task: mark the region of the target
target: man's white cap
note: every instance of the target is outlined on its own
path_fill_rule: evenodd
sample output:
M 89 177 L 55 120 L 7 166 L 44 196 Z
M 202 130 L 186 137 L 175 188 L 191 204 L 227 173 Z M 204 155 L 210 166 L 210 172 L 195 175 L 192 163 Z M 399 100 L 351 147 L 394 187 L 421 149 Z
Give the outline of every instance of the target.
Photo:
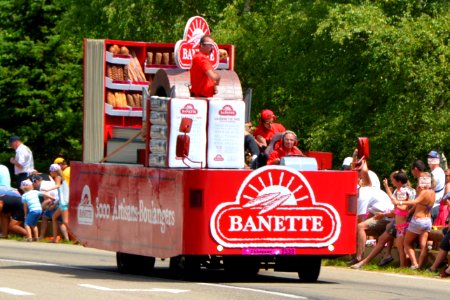
M 351 163 L 352 163 L 353 159 L 352 157 L 346 157 L 343 162 L 342 166 L 345 167 L 350 167 Z

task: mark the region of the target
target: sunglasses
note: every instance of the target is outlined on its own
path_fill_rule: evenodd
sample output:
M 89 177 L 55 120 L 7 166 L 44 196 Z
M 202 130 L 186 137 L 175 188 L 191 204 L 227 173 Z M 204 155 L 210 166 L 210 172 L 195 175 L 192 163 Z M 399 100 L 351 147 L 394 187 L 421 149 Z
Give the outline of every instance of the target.
M 201 44 L 205 46 L 209 46 L 213 47 L 214 45 L 215 44 L 210 42 L 206 42 Z

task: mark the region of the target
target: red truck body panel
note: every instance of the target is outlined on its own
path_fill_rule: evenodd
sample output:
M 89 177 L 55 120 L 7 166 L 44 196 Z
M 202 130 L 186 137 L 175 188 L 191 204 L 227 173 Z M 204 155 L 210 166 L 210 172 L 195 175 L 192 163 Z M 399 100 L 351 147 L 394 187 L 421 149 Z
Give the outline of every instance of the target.
M 268 166 L 256 170 L 240 169 L 186 169 L 150 168 L 137 165 L 104 164 L 71 162 L 70 227 L 82 245 L 106 250 L 164 258 L 180 255 L 225 255 L 229 254 L 246 255 L 307 255 L 338 256 L 355 252 L 356 218 L 357 173 L 352 171 L 308 171 L 300 172 L 286 167 Z

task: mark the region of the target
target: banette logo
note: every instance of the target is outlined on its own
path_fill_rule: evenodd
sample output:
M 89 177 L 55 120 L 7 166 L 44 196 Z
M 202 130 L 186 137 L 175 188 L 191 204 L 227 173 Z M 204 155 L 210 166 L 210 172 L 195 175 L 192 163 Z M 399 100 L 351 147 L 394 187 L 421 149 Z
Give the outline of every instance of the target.
M 218 154 L 214 157 L 214 161 L 224 161 L 224 159 L 222 155 Z
M 293 169 L 282 166 L 267 166 L 250 173 L 241 186 L 234 202 L 223 203 L 216 208 L 212 215 L 210 222 L 210 230 L 217 243 L 225 247 L 233 248 L 248 247 L 326 247 L 332 245 L 338 238 L 341 227 L 341 220 L 335 208 L 328 204 L 317 202 L 313 191 L 309 183 L 301 173 Z
M 202 36 L 210 33 L 209 27 L 205 19 L 199 16 L 195 16 L 190 18 L 186 24 L 183 39 L 178 41 L 175 46 L 174 50 L 175 56 L 175 61 L 178 67 L 182 69 L 190 69 L 192 63 L 192 59 L 195 53 L 199 51 L 199 43 Z M 211 62 L 214 69 L 218 67 L 219 61 L 219 50 L 217 44 L 214 43 L 213 50 L 210 56 Z
M 220 110 L 219 111 L 219 115 L 224 116 L 235 116 L 237 114 L 236 112 L 231 105 L 226 105 Z
M 195 108 L 193 104 L 186 104 L 180 111 L 181 114 L 195 115 L 198 114 L 198 110 Z
M 94 220 L 94 210 L 91 199 L 91 194 L 90 189 L 88 185 L 85 185 L 82 191 L 81 200 L 78 206 L 77 212 L 77 216 L 78 224 L 85 225 L 92 225 Z

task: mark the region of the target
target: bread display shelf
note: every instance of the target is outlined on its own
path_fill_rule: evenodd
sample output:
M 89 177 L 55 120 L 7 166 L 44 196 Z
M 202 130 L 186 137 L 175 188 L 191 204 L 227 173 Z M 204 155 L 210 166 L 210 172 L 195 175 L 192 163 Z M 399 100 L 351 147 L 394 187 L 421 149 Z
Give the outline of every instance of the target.
M 161 65 L 163 64 L 157 65 L 156 64 L 148 65 L 146 64 L 144 68 L 144 73 L 149 74 L 156 74 L 156 72 L 160 69 L 176 69 L 179 68 L 175 65 Z
M 141 91 L 144 88 L 148 89 L 149 85 L 149 82 L 135 82 L 123 80 L 124 81 L 115 81 L 108 77 L 105 77 L 106 85 L 107 88 L 117 90 Z
M 133 108 L 128 106 L 124 107 L 114 107 L 111 105 L 107 103 L 105 103 L 105 113 L 108 115 L 113 116 L 134 117 L 142 117 L 143 111 L 142 113 L 142 108 Z
M 128 65 L 130 62 L 132 57 L 130 56 L 132 55 L 116 54 L 112 54 L 111 52 L 107 51 L 106 52 L 106 61 L 109 63 L 117 64 Z

